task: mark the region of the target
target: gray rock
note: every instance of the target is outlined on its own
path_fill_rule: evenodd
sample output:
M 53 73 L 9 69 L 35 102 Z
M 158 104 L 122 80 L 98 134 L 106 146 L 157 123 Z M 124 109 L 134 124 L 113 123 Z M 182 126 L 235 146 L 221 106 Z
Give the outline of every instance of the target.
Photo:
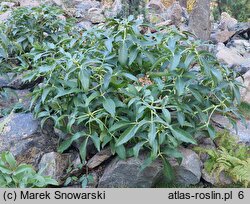
M 230 16 L 228 13 L 224 12 L 222 12 L 220 21 L 219 28 L 222 30 L 230 30 L 235 29 L 233 28 L 237 25 L 238 21 Z
M 219 62 L 226 64 L 229 67 L 233 68 L 237 71 L 238 71 L 242 73 L 243 71 L 245 72 L 249 70 L 250 68 L 250 58 L 245 58 L 241 55 L 234 49 L 231 49 L 227 47 L 222 43 L 219 43 L 217 47 L 217 51 L 216 56 Z
M 75 16 L 79 18 L 87 18 L 88 16 L 88 11 L 93 8 L 100 8 L 101 6 L 100 2 L 93 0 L 85 0 L 75 6 Z
M 119 17 L 117 16 L 121 15 L 123 9 L 123 5 L 121 1 L 122 0 L 115 0 L 112 5 L 111 8 L 108 8 L 104 10 L 104 14 L 106 18 L 110 18 Z
M 182 7 L 179 4 L 179 2 L 175 2 L 167 9 L 166 14 L 166 19 L 171 20 L 175 26 L 179 27 L 182 21 L 182 17 L 183 11 Z
M 237 78 L 237 80 L 241 82 L 241 83 L 245 86 L 240 88 L 241 97 L 242 101 L 249 103 L 250 103 L 250 71 L 246 72 L 243 76 L 244 80 L 243 81 L 242 77 Z
M 18 163 L 26 163 L 31 164 L 37 167 L 39 161 L 42 155 L 48 152 L 55 151 L 58 145 L 57 141 L 58 139 L 54 136 L 52 131 L 49 130 L 49 126 L 45 125 L 45 131 L 41 131 L 39 121 L 34 119 L 32 113 L 17 113 L 15 114 L 11 114 L 1 119 L 0 120 L 1 127 L 0 132 L 0 152 L 9 151 L 13 153 L 16 158 Z M 46 135 L 44 132 L 51 133 Z
M 17 1 L 19 2 L 21 7 L 36 7 L 40 5 L 41 4 L 40 1 L 36 0 L 21 0 Z
M 231 124 L 228 119 L 224 116 L 216 114 L 212 118 L 213 121 L 221 126 L 226 129 L 230 131 L 230 133 L 238 139 L 239 139 L 239 142 L 242 142 L 248 145 L 250 145 L 250 121 L 246 121 L 247 125 L 247 129 L 245 126 L 241 121 L 237 121 L 238 132 L 236 132 L 236 131 Z
M 105 16 L 102 14 L 103 10 L 99 8 L 92 8 L 88 10 L 88 13 L 86 18 L 92 22 L 94 24 L 96 24 L 101 23 L 105 21 Z
M 197 184 L 200 182 L 201 174 L 201 162 L 199 156 L 193 151 L 189 149 L 187 149 L 181 148 L 180 150 L 183 155 L 183 159 L 181 164 L 179 166 L 178 163 L 175 161 L 170 161 L 170 162 L 174 168 L 176 176 L 176 182 L 180 184 L 187 185 L 185 186 Z
M 219 42 L 223 43 L 229 40 L 235 33 L 234 31 L 222 30 L 224 31 L 218 31 L 213 34 L 211 34 L 211 40 L 216 43 L 221 43 Z
M 250 41 L 245 40 L 241 39 L 232 39 L 226 46 L 232 50 L 232 51 L 236 52 L 242 56 L 247 59 L 248 57 L 250 60 Z
M 198 38 L 202 40 L 209 40 L 210 38 L 211 31 L 210 12 L 210 0 L 197 0 L 193 9 L 190 15 L 189 22 L 189 27 L 190 31 L 194 33 L 197 37 Z
M 110 148 L 106 148 L 102 150 L 93 156 L 87 163 L 88 168 L 91 169 L 95 168 L 107 160 L 112 156 L 112 152 L 111 152 Z
M 14 8 L 12 7 L 16 6 L 16 3 L 10 2 L 1 2 L 0 6 L 3 7 Z
M 100 179 L 98 186 L 100 188 L 112 188 L 110 187 L 117 188 L 121 187 L 132 188 L 149 188 L 154 186 L 156 181 L 158 180 L 161 175 L 162 177 L 162 165 L 158 159 L 149 166 L 142 171 L 140 169 L 145 159 L 145 155 L 141 154 L 138 158 L 129 158 L 125 160 L 120 160 L 120 159 L 116 157 L 106 168 L 104 172 L 104 173 Z
M 44 176 L 50 176 L 54 179 L 58 181 L 59 185 L 63 184 L 64 183 L 67 172 L 67 170 L 71 165 L 72 164 L 75 166 L 79 165 L 77 164 L 79 157 L 79 155 L 73 154 L 68 153 L 62 154 L 55 152 L 51 152 L 43 155 L 40 162 L 39 163 L 38 167 Z

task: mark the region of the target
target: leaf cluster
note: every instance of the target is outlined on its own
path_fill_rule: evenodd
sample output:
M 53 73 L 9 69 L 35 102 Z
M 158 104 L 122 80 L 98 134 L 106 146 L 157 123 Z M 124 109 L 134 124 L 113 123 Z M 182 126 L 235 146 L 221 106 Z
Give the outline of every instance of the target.
M 241 118 L 234 105 L 240 101 L 239 84 L 235 79 L 237 75 L 232 71 L 220 65 L 212 54 L 199 49 L 201 42 L 194 41 L 191 34 L 168 28 L 156 28 L 130 16 L 126 19 L 109 19 L 104 25 L 100 25 L 86 31 L 69 31 L 65 29 L 52 29 L 48 26 L 37 29 L 30 28 L 25 18 L 33 19 L 32 23 L 39 24 L 35 17 L 27 17 L 25 11 L 22 15 L 14 16 L 11 24 L 21 21 L 23 27 L 17 29 L 9 38 L 22 39 L 17 42 L 25 51 L 17 56 L 20 63 L 18 67 L 19 72 L 28 71 L 25 80 L 30 81 L 42 78 L 44 82 L 34 88 L 31 108 L 37 117 L 42 119 L 42 124 L 48 119 L 52 119 L 56 127 L 71 135 L 60 144 L 59 152 L 66 151 L 74 141 L 80 143 L 80 156 L 85 161 L 87 144 L 91 140 L 98 150 L 107 146 L 111 147 L 112 152 L 118 154 L 123 160 L 128 156 L 138 156 L 140 150 L 148 150 L 149 154 L 145 164 L 149 164 L 155 159 L 159 157 L 163 159 L 165 168 L 170 169 L 167 157 L 182 158 L 177 148 L 182 144 L 196 144 L 195 133 L 204 131 L 212 137 L 216 136 L 215 131 L 210 122 L 212 115 L 216 112 L 226 115 L 235 123 L 234 118 Z M 27 27 L 28 32 L 38 32 L 33 34 L 35 40 L 30 39 L 31 33 L 28 33 L 24 41 L 23 34 Z M 49 37 L 40 36 L 45 29 Z M 142 30 L 155 30 L 143 34 Z M 38 15 L 47 16 L 46 12 Z
M 48 176 L 43 176 L 41 175 L 41 171 L 37 173 L 31 165 L 23 164 L 18 165 L 13 155 L 9 152 L 2 152 L 0 155 L 0 187 L 3 188 L 33 188 L 38 187 L 40 188 L 45 187 L 49 185 L 58 185 L 57 181 L 56 181 Z

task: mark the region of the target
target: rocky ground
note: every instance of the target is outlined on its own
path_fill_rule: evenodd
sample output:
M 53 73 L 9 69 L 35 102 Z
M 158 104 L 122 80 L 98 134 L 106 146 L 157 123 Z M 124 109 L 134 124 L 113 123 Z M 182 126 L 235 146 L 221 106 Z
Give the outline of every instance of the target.
M 61 137 L 65 137 L 62 132 L 55 130 L 48 121 L 41 129 L 40 121 L 36 120 L 31 113 L 27 112 L 30 102 L 29 92 L 35 84 L 25 84 L 21 81 L 22 77 L 13 75 L 7 81 L 6 77 L 0 77 L 0 88 L 9 88 L 13 93 L 12 97 L 0 98 L 0 106 L 1 112 L 5 110 L 10 110 L 18 104 L 22 107 L 22 113 L 11 113 L 10 115 L 0 118 L 0 152 L 8 150 L 12 152 L 16 157 L 18 162 L 23 162 L 32 164 L 38 169 L 46 167 L 45 174 L 50 175 L 62 184 L 67 176 L 80 174 L 79 166 L 81 162 L 77 150 L 78 147 L 76 143 L 68 153 L 61 154 L 56 152 L 57 147 Z M 172 4 L 164 4 L 155 0 L 151 0 L 147 5 L 149 12 L 147 18 L 153 23 L 160 25 L 164 25 L 175 26 L 182 30 L 188 30 L 194 32 L 197 38 L 204 40 L 211 41 L 211 51 L 221 63 L 242 74 L 243 78 L 238 78 L 245 86 L 241 91 L 242 101 L 250 103 L 250 22 L 246 23 L 239 23 L 227 13 L 222 14 L 220 22 L 212 22 L 210 19 L 210 12 L 207 3 L 197 5 L 190 14 L 176 2 Z M 153 187 L 163 179 L 163 165 L 159 159 L 141 172 L 140 169 L 144 159 L 143 153 L 137 158 L 130 158 L 126 160 L 120 160 L 111 153 L 110 149 L 105 149 L 100 152 L 95 152 L 93 144 L 88 144 L 89 148 L 88 161 L 86 165 L 87 171 L 93 174 L 94 180 L 89 187 Z M 62 6 L 65 10 L 67 15 L 77 17 L 79 27 L 87 29 L 96 24 L 102 23 L 106 17 L 115 17 L 123 10 L 121 0 L 115 0 L 113 3 L 109 1 L 90 1 L 86 0 L 82 1 L 71 1 L 51 0 L 52 3 Z M 229 184 L 233 181 L 221 174 L 219 184 L 217 180 L 206 173 L 203 166 L 204 158 L 202 158 L 192 150 L 188 148 L 181 148 L 184 158 L 180 166 L 176 160 L 170 161 L 174 168 L 176 175 L 176 183 L 184 185 L 196 185 L 202 182 L 217 186 L 218 185 Z M 220 115 L 214 115 L 213 120 L 216 127 L 228 129 L 232 134 L 238 136 L 240 141 L 246 144 L 250 145 L 250 129 L 245 127 L 240 121 L 237 122 L 239 131 L 236 133 L 234 129 L 227 120 L 227 119 Z M 1 3 L 1 7 L 5 6 L 11 9 L 17 6 L 36 6 L 41 3 L 36 0 L 28 1 L 24 0 L 20 0 L 19 3 L 5 2 Z M 211 139 L 204 138 L 200 141 L 200 145 L 215 149 L 215 144 Z M 10 13 L 10 9 L 5 12 L 0 14 L 0 21 L 6 21 Z M 69 174 L 69 168 L 75 170 Z M 250 127 L 250 121 L 246 122 Z M 73 162 L 74 166 L 70 166 Z

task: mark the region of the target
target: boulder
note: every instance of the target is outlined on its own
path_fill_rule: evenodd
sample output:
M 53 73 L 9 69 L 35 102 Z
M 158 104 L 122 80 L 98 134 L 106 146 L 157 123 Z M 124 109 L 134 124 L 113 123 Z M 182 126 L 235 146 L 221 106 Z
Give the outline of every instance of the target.
M 182 21 L 182 16 L 183 10 L 179 3 L 180 2 L 174 2 L 167 10 L 165 13 L 166 13 L 166 19 L 171 20 L 175 26 L 179 27 Z
M 26 6 L 32 7 L 36 7 L 41 5 L 39 4 L 41 4 L 39 0 L 19 0 L 19 3 L 21 7 L 28 7 Z
M 1 2 L 0 7 L 5 7 L 12 8 L 17 5 L 15 4 L 17 3 L 11 2 Z
M 162 161 L 159 159 L 155 160 L 153 163 L 142 171 L 141 172 L 141 167 L 147 157 L 144 153 L 140 154 L 138 158 L 129 158 L 125 160 L 121 160 L 117 157 L 111 161 L 111 162 L 106 168 L 103 175 L 100 179 L 98 187 L 118 187 L 143 188 L 147 188 L 154 187 L 158 183 L 167 182 L 164 178 Z M 187 185 L 196 184 L 200 182 L 201 174 L 201 163 L 199 157 L 196 153 L 191 150 L 182 148 L 180 150 L 183 155 L 183 159 L 181 164 L 179 165 L 175 159 L 170 159 L 169 161 L 174 169 L 176 181 L 175 182 L 183 185 Z
M 162 165 L 160 161 L 158 160 L 155 161 L 149 166 L 142 171 L 141 172 L 141 167 L 146 157 L 146 155 L 145 154 L 141 154 L 138 158 L 129 158 L 125 160 L 121 160 L 117 157 L 111 161 L 111 162 L 106 168 L 103 175 L 102 176 L 99 181 L 98 187 L 101 188 L 112 188 L 110 187 L 117 188 L 125 187 L 128 188 L 149 188 L 154 186 L 156 181 L 158 180 L 161 175 L 162 177 Z
M 13 153 L 16 158 L 18 163 L 26 163 L 31 164 L 37 167 L 39 161 L 43 154 L 56 150 L 58 145 L 58 138 L 54 136 L 53 132 L 50 125 L 44 124 L 44 130 L 41 130 L 39 121 L 35 119 L 31 113 L 14 113 L 1 119 L 0 120 L 1 127 L 0 130 L 0 152 L 9 151 Z
M 122 13 L 123 9 L 123 5 L 121 1 L 122 0 L 115 0 L 110 8 L 106 9 L 104 9 L 104 14 L 106 18 L 113 18 L 118 16 Z
M 175 161 L 170 161 L 171 165 L 175 168 L 174 169 L 176 176 L 176 182 L 179 184 L 185 185 L 185 186 L 197 184 L 200 182 L 201 174 L 201 162 L 199 156 L 193 151 L 189 149 L 181 148 L 180 151 L 182 153 L 183 157 L 183 159 L 180 165 Z
M 216 43 L 223 43 L 229 40 L 235 33 L 234 31 L 222 30 L 224 31 L 219 31 L 212 34 L 211 35 L 211 40 Z
M 87 163 L 88 168 L 91 169 L 98 167 L 98 166 L 110 158 L 111 158 L 112 154 L 113 155 L 110 148 L 106 148 L 102 150 L 93 156 Z
M 240 89 L 241 97 L 242 101 L 249 103 L 250 103 L 250 71 L 249 71 L 243 75 L 243 80 L 242 77 L 239 77 L 237 80 L 241 82 L 242 84 L 243 82 L 244 87 L 241 87 Z
M 197 0 L 193 9 L 190 15 L 189 22 L 189 30 L 194 33 L 197 37 L 198 38 L 202 40 L 209 40 L 210 38 L 211 31 L 210 12 L 210 0 Z
M 230 39 L 230 43 L 229 41 L 226 46 L 232 50 L 236 52 L 242 56 L 247 59 L 247 58 L 250 59 L 250 41 L 249 41 L 242 39 L 232 39 L 231 41 Z
M 100 2 L 93 0 L 83 0 L 85 1 L 81 1 L 81 3 L 77 4 L 75 7 L 75 16 L 78 18 L 83 18 L 87 20 L 89 20 L 88 17 L 89 17 L 88 15 L 88 11 L 91 9 L 96 8 L 100 8 L 101 6 Z
M 66 175 L 67 175 L 67 169 L 73 164 L 74 167 L 76 168 L 81 162 L 79 156 L 79 155 L 71 153 L 60 154 L 60 153 L 55 152 L 51 152 L 43 155 L 39 163 L 38 167 L 41 172 L 42 170 L 42 175 L 46 176 L 50 176 L 54 179 L 58 181 L 59 185 L 61 185 L 64 183 Z
M 225 116 L 219 115 L 217 114 L 212 117 L 212 121 L 216 122 L 215 123 L 220 125 L 220 127 L 221 127 L 229 131 L 230 131 L 230 133 L 238 139 L 239 139 L 239 142 L 242 142 L 248 145 L 250 145 L 250 121 L 246 121 L 247 128 L 244 124 L 243 125 L 241 121 L 237 121 L 237 127 L 238 131 L 237 133 L 235 129 L 233 126 Z
M 237 25 L 238 21 L 230 16 L 228 13 L 224 12 L 222 12 L 220 21 L 219 26 L 220 29 L 223 30 L 230 30 L 235 29 L 233 28 Z
M 234 49 L 231 49 L 227 47 L 222 43 L 219 43 L 217 47 L 217 52 L 216 56 L 219 62 L 223 63 L 232 68 L 235 68 L 237 72 L 238 71 L 242 73 L 243 72 L 244 72 L 243 74 L 250 69 L 250 58 L 245 58 L 241 55 Z
M 166 8 L 162 2 L 160 1 L 162 0 L 150 0 L 146 6 L 146 9 L 147 7 L 149 13 L 155 13 L 159 14 L 163 13 L 166 9 Z

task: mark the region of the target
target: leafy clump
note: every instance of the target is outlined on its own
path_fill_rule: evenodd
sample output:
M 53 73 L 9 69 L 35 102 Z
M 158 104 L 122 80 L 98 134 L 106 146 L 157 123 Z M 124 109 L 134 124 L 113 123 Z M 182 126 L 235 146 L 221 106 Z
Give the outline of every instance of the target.
M 215 137 L 215 131 L 210 122 L 211 117 L 215 112 L 240 118 L 235 105 L 240 99 L 239 88 L 240 84 L 235 80 L 236 75 L 233 71 L 221 66 L 212 55 L 199 49 L 200 43 L 194 41 L 191 34 L 168 28 L 156 28 L 137 20 L 130 16 L 127 20 L 111 19 L 103 25 L 97 26 L 87 31 L 77 31 L 73 26 L 70 32 L 66 29 L 61 29 L 56 38 L 48 31 L 51 36 L 48 40 L 30 40 L 28 36 L 18 44 L 22 47 L 23 53 L 17 53 L 19 62 L 18 71 L 27 73 L 25 80 L 30 81 L 43 78 L 43 83 L 34 88 L 31 110 L 44 122 L 48 119 L 52 119 L 57 127 L 72 136 L 68 139 L 63 141 L 59 149 L 60 153 L 67 150 L 73 142 L 81 142 L 79 151 L 84 162 L 85 161 L 87 144 L 91 139 L 98 150 L 108 146 L 123 159 L 128 156 L 138 156 L 140 150 L 144 149 L 148 150 L 149 154 L 145 164 L 150 164 L 154 159 L 161 157 L 164 161 L 166 169 L 170 169 L 166 157 L 182 157 L 177 150 L 181 144 L 197 144 L 194 136 L 196 132 L 203 131 L 207 132 L 211 137 Z M 25 19 L 19 17 L 23 26 L 29 28 Z M 16 33 L 22 32 L 25 28 L 17 28 Z M 5 32 L 6 35 L 14 40 L 13 36 Z M 13 19 L 10 23 L 15 24 L 17 20 Z M 145 30 L 154 30 L 143 34 Z M 53 15 L 49 13 L 45 15 Z
M 47 176 L 42 176 L 40 171 L 37 173 L 31 165 L 23 164 L 18 165 L 15 159 L 11 153 L 9 152 L 4 152 L 0 154 L 0 187 L 3 188 L 30 188 L 41 187 L 45 187 L 49 185 L 58 185 L 56 181 Z
M 219 176 L 221 172 L 224 172 L 231 177 L 236 184 L 240 184 L 246 186 L 244 187 L 249 187 L 250 183 L 250 148 L 243 144 L 239 144 L 236 138 L 227 132 L 219 132 L 216 138 L 216 141 L 218 145 L 218 149 L 204 149 L 198 148 L 198 151 L 202 152 L 206 152 L 210 157 L 204 164 L 206 170 L 211 173 L 214 173 Z

